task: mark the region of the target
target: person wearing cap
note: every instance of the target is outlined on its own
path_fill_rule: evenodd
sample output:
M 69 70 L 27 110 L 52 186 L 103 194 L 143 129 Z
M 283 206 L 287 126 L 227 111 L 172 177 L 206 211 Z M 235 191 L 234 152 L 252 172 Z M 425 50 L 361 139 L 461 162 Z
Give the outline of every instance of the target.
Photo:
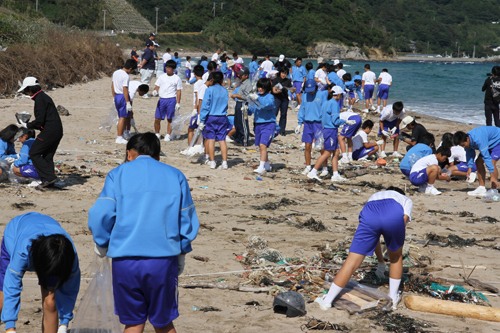
M 299 108 L 302 103 L 302 88 L 304 85 L 306 81 L 307 72 L 306 70 L 302 65 L 302 58 L 298 57 L 295 61 L 295 66 L 292 67 L 292 75 L 293 87 L 295 88 L 295 92 L 297 97 L 297 101 L 299 106 Z
M 275 66 L 278 71 L 281 69 L 279 68 L 286 67 L 289 71 L 293 68 L 292 67 L 291 63 L 287 60 L 283 54 L 282 53 L 279 57 L 278 61 L 276 62 Z
M 272 92 L 274 97 L 275 105 L 275 111 L 276 118 L 280 113 L 279 127 L 280 125 L 280 135 L 285 136 L 286 134 L 287 113 L 289 100 L 288 99 L 288 91 L 294 93 L 295 91 L 289 78 L 288 79 L 289 69 L 285 66 L 281 66 L 279 72 L 279 76 L 273 80 L 272 87 Z
M 13 171 L 16 176 L 27 178 L 31 178 L 36 181 L 33 182 L 31 186 L 38 185 L 42 182 L 39 181 L 39 176 L 35 168 L 29 155 L 30 150 L 35 141 L 35 130 L 29 130 L 25 128 L 20 128 L 17 139 L 23 144 L 19 154 L 19 157 L 14 163 Z
M 295 127 L 295 133 L 299 135 L 301 126 L 303 126 L 302 142 L 305 143 L 304 155 L 305 157 L 306 167 L 302 173 L 303 175 L 307 175 L 311 171 L 313 167 L 311 158 L 311 154 L 313 142 L 319 139 L 318 135 L 323 132 L 322 123 L 322 106 L 326 99 L 323 92 L 318 91 L 317 83 L 313 80 L 307 80 L 304 89 L 305 94 L 297 115 L 298 123 L 297 127 Z M 328 174 L 327 161 L 325 160 L 320 177 L 326 177 Z
M 385 148 L 387 139 L 393 137 L 393 152 L 392 156 L 399 158 L 403 156 L 398 153 L 399 139 L 398 135 L 400 130 L 399 127 L 401 122 L 405 115 L 405 111 L 403 103 L 400 100 L 392 105 L 390 105 L 383 109 L 380 115 L 379 126 L 379 130 L 378 134 L 381 135 L 384 142 L 381 146 L 380 158 L 386 158 Z
M 236 98 L 235 114 L 234 119 L 234 124 L 236 132 L 234 135 L 234 141 L 238 144 L 240 144 L 244 146 L 248 146 L 249 133 L 248 112 L 246 103 L 249 95 L 252 90 L 252 84 L 249 78 L 250 72 L 248 68 L 244 67 L 238 73 L 241 80 L 241 84 L 237 93 L 232 94 L 230 98 Z
M 264 79 L 267 75 L 267 73 L 271 72 L 273 69 L 274 65 L 270 60 L 270 56 L 268 55 L 266 55 L 264 60 L 260 68 L 260 69 L 262 72 L 262 76 Z
M 369 112 L 370 106 L 371 104 L 371 110 L 375 111 L 376 110 L 373 103 L 373 99 L 372 99 L 375 86 L 376 79 L 376 75 L 370 70 L 371 68 L 370 64 L 365 64 L 364 69 L 365 71 L 362 76 L 362 80 L 361 93 L 364 94 L 366 109 L 362 110 L 364 112 Z
M 146 47 L 141 57 L 141 64 L 137 67 L 140 69 L 141 81 L 143 84 L 150 85 L 154 74 L 155 66 L 155 58 L 153 52 L 154 48 L 154 44 L 152 43 Z M 151 97 L 147 94 L 142 97 L 146 98 Z
M 400 136 L 400 139 L 409 145 L 405 149 L 408 151 L 414 146 L 419 143 L 423 143 L 425 136 L 428 132 L 423 125 L 417 123 L 415 118 L 411 116 L 407 116 L 403 118 L 403 119 L 400 125 L 400 130 L 411 130 L 412 132 L 410 139 Z M 434 145 L 430 146 L 435 149 Z
M 150 33 L 150 34 L 147 40 L 146 41 L 146 48 L 147 48 L 152 45 L 154 45 L 154 40 L 156 36 L 155 33 Z
M 317 60 L 318 65 L 317 70 L 322 68 L 325 62 L 324 63 L 324 58 L 322 57 L 318 57 Z
M 328 95 L 328 101 L 322 105 L 322 121 L 324 144 L 324 149 L 315 166 L 307 175 L 308 178 L 321 181 L 317 174 L 320 167 L 332 156 L 332 167 L 333 175 L 331 179 L 332 182 L 339 182 L 347 180 L 338 174 L 338 158 L 339 154 L 338 133 L 338 128 L 344 124 L 352 125 L 356 122 L 353 120 L 349 120 L 345 121 L 340 118 L 340 108 L 338 102 L 342 97 L 343 91 L 340 87 L 334 85 Z
M 52 99 L 42 91 L 37 79 L 33 77 L 28 77 L 24 79 L 22 86 L 18 91 L 28 95 L 35 102 L 34 109 L 35 120 L 31 121 L 26 124 L 21 121 L 21 126 L 30 129 L 35 129 L 40 131 L 35 141 L 30 150 L 29 155 L 37 172 L 42 182 L 39 186 L 40 188 L 51 187 L 57 182 L 57 178 L 55 174 L 54 167 L 53 157 L 63 136 L 63 126 L 58 112 Z

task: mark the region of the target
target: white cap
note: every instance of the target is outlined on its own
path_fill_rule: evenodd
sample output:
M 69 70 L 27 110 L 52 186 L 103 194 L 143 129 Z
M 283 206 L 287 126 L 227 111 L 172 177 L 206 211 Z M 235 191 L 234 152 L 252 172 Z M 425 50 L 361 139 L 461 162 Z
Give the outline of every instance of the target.
M 323 62 L 324 60 L 324 58 L 322 57 L 318 57 L 317 60 L 318 64 Z
M 340 61 L 339 59 L 335 59 L 334 61 L 334 65 L 336 65 L 341 62 Z
M 30 86 L 39 86 L 38 80 L 34 77 L 26 77 L 23 81 L 21 88 L 16 92 L 21 92 L 26 88 Z
M 285 57 L 282 53 L 279 57 L 279 61 L 282 62 L 285 58 Z
M 403 129 L 407 127 L 407 125 L 411 124 L 414 120 L 414 117 L 410 116 L 406 116 L 402 121 L 400 125 L 400 129 Z
M 332 89 L 332 95 L 339 95 L 344 93 L 343 89 L 339 86 L 334 86 Z

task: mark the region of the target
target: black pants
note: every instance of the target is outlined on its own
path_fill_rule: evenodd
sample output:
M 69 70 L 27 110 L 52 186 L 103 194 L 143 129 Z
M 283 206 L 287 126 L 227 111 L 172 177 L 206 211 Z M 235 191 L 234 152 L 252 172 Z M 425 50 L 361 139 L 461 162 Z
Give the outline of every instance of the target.
M 500 127 L 499 109 L 499 105 L 493 104 L 485 104 L 485 108 L 486 124 L 488 126 L 492 126 L 492 117 L 493 115 L 494 122 L 496 127 Z
M 275 98 L 275 114 L 277 118 L 279 112 L 280 114 L 279 124 L 280 128 L 280 134 L 285 133 L 286 126 L 287 120 L 287 113 L 289 101 L 288 99 L 281 100 L 277 98 Z
M 58 147 L 59 143 L 62 138 L 62 134 L 58 135 L 50 136 L 44 135 L 41 139 L 38 135 L 29 152 L 30 157 L 36 170 L 40 177 L 41 181 L 51 181 L 57 178 L 55 174 L 53 158 L 56 151 Z
M 243 102 L 236 102 L 234 120 L 234 124 L 236 132 L 234 136 L 235 141 L 246 146 L 248 145 L 249 133 L 249 128 L 248 119 L 244 119 L 244 116 L 242 110 Z

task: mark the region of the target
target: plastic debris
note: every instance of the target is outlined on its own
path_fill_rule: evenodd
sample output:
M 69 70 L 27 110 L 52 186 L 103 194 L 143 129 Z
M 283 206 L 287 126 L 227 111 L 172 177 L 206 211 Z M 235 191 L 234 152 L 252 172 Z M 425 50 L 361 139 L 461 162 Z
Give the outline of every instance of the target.
M 219 312 L 223 310 L 210 306 L 206 307 L 204 307 L 199 309 L 200 312 Z
M 23 111 L 20 113 L 16 113 L 15 116 L 19 125 L 22 121 L 24 123 L 28 123 L 31 118 L 31 116 L 27 111 Z
M 8 163 L 1 159 L 0 160 L 0 168 L 2 172 L 2 173 L 0 176 L 0 182 L 2 182 L 8 180 L 9 176 L 10 166 Z
M 172 132 L 171 130 L 170 139 L 172 140 L 178 140 L 183 132 L 184 127 L 190 119 L 191 117 L 191 112 L 189 112 L 181 115 L 174 115 L 171 125 Z
M 486 194 L 482 199 L 482 201 L 487 203 L 498 202 L 500 201 L 500 196 L 497 189 L 489 189 Z
M 304 299 L 302 295 L 295 291 L 289 291 L 276 295 L 273 302 L 273 306 L 274 312 L 284 314 L 288 317 L 304 316 L 307 312 L 305 309 L 305 303 Z
M 113 105 L 110 109 L 110 111 L 107 116 L 102 119 L 99 124 L 99 129 L 105 130 L 109 132 L 112 126 L 118 124 L 119 118 L 118 113 L 114 105 L 113 103 Z
M 315 143 L 314 148 L 316 151 L 320 151 L 323 149 L 324 145 L 324 140 L 323 129 L 320 129 L 316 131 L 315 136 Z

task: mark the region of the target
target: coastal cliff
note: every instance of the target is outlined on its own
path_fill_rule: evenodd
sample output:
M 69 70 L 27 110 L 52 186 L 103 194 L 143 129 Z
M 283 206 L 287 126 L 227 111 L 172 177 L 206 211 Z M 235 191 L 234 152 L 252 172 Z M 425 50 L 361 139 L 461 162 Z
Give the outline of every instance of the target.
M 333 59 L 340 58 L 338 59 L 359 60 L 389 60 L 394 58 L 394 54 L 388 54 L 383 52 L 379 49 L 371 48 L 365 48 L 364 50 L 369 52 L 367 55 L 361 48 L 356 46 L 352 47 L 348 47 L 344 45 L 326 42 L 320 42 L 311 47 L 307 48 L 308 57 L 312 58 L 321 57 L 328 59 Z

